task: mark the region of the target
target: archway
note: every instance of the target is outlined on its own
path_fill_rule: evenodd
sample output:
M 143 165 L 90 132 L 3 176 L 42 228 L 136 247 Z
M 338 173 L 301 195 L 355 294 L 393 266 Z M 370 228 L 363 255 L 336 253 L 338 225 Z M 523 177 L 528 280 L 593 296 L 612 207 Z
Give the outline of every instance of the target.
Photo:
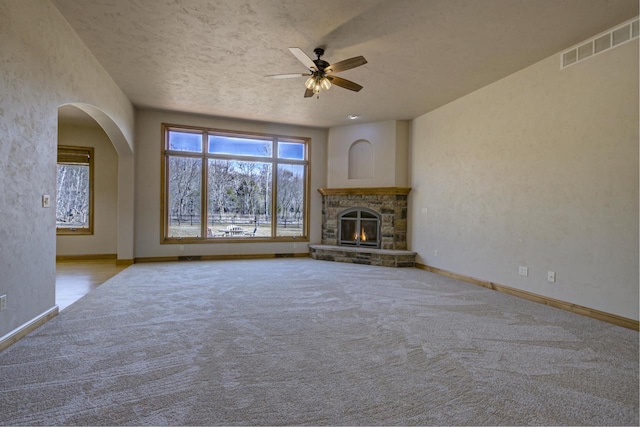
M 104 132 L 113 145 L 117 154 L 117 197 L 116 220 L 116 244 L 117 262 L 121 264 L 132 264 L 134 254 L 134 237 L 133 233 L 134 221 L 134 163 L 132 147 L 119 126 L 111 117 L 100 109 L 92 105 L 83 103 L 68 103 L 59 106 L 58 111 L 59 121 L 62 114 L 72 116 L 72 120 L 93 120 Z

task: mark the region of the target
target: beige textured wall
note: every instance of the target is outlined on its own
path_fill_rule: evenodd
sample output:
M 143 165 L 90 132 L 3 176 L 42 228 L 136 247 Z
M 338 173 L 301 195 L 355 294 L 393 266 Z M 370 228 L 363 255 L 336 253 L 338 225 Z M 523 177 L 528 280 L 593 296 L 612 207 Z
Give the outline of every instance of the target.
M 408 122 L 402 122 L 391 120 L 387 121 L 330 128 L 328 136 L 327 184 L 328 188 L 386 187 L 405 186 L 407 182 L 407 168 Z M 357 140 L 367 140 L 373 146 L 373 178 L 367 179 L 349 179 L 348 170 L 349 147 Z
M 54 307 L 55 301 L 55 210 L 41 207 L 41 195 L 55 195 L 57 130 L 58 106 L 67 103 L 76 102 L 97 107 L 112 119 L 126 143 L 131 147 L 133 131 L 133 107 L 103 68 L 48 0 L 0 0 L 0 265 L 0 295 L 7 294 L 7 308 L 0 313 L 0 338 Z
M 410 121 L 396 121 L 395 154 L 395 182 L 394 186 L 401 187 L 408 187 L 410 166 L 409 153 L 410 131 Z
M 495 83 L 414 120 L 412 128 L 411 219 L 411 249 L 417 251 L 421 263 L 638 320 L 638 181 L 638 39 L 563 70 L 559 70 L 559 56 L 555 55 Z M 518 276 L 518 265 L 529 267 L 529 277 Z M 547 271 L 556 271 L 557 283 L 547 283 Z
M 56 235 L 56 255 L 116 254 L 117 246 L 117 229 L 118 159 L 114 146 L 101 127 L 75 126 L 58 126 L 58 144 L 71 146 L 94 147 L 94 235 Z
M 308 243 L 298 242 L 295 248 L 293 243 L 225 243 L 185 244 L 182 252 L 177 244 L 160 244 L 161 217 L 160 206 L 161 183 L 160 179 L 161 153 L 161 123 L 209 127 L 219 129 L 234 130 L 277 134 L 311 138 L 310 243 L 321 243 L 321 196 L 316 189 L 326 187 L 326 131 L 317 129 L 256 122 L 173 113 L 148 111 L 136 111 L 136 153 L 135 157 L 136 185 L 135 258 L 172 256 L 237 254 L 308 253 Z

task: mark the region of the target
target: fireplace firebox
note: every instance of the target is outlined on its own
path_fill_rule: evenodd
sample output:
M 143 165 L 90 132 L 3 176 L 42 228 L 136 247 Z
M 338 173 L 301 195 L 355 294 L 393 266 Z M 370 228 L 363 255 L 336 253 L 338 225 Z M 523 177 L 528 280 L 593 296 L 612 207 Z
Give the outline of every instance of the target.
M 375 248 L 380 248 L 380 237 L 381 215 L 373 210 L 363 207 L 355 207 L 342 211 L 339 215 L 339 245 Z

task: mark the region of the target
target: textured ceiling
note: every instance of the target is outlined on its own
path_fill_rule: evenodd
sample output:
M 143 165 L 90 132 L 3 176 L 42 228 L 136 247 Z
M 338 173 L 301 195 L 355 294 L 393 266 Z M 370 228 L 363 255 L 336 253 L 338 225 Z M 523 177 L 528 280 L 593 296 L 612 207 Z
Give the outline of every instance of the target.
M 320 127 L 352 124 L 347 115 L 358 114 L 361 122 L 414 118 L 469 93 L 637 15 L 638 0 L 238 0 L 51 0 L 136 107 Z M 264 75 L 307 72 L 289 51 L 288 47 L 299 47 L 312 57 L 314 47 L 325 46 L 325 60 L 331 63 L 363 54 L 369 64 L 337 74 L 365 86 L 358 94 L 335 86 L 316 97 L 303 99 L 305 78 L 271 80 Z

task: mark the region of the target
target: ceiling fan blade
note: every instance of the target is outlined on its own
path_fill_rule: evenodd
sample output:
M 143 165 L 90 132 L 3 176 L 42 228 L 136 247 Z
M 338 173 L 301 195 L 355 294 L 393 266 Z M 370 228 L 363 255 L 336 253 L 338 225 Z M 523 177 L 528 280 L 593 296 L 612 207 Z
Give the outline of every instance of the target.
M 306 89 L 304 96 L 305 98 L 312 97 L 314 94 L 313 90 L 310 89 Z
M 356 91 L 356 92 L 360 91 L 363 87 L 360 85 L 351 81 L 335 76 L 327 76 L 327 79 L 333 84 L 349 90 Z
M 351 58 L 332 64 L 325 68 L 325 73 L 335 73 L 347 70 L 366 64 L 367 60 L 362 56 L 361 56 Z
M 310 74 L 298 73 L 291 73 L 289 74 L 285 74 L 269 75 L 265 76 L 265 77 L 273 79 L 284 79 L 291 78 L 304 77 L 308 77 L 309 75 Z
M 289 48 L 289 49 L 294 56 L 309 69 L 316 70 L 318 69 L 312 59 L 307 56 L 300 48 L 294 47 L 296 48 Z

